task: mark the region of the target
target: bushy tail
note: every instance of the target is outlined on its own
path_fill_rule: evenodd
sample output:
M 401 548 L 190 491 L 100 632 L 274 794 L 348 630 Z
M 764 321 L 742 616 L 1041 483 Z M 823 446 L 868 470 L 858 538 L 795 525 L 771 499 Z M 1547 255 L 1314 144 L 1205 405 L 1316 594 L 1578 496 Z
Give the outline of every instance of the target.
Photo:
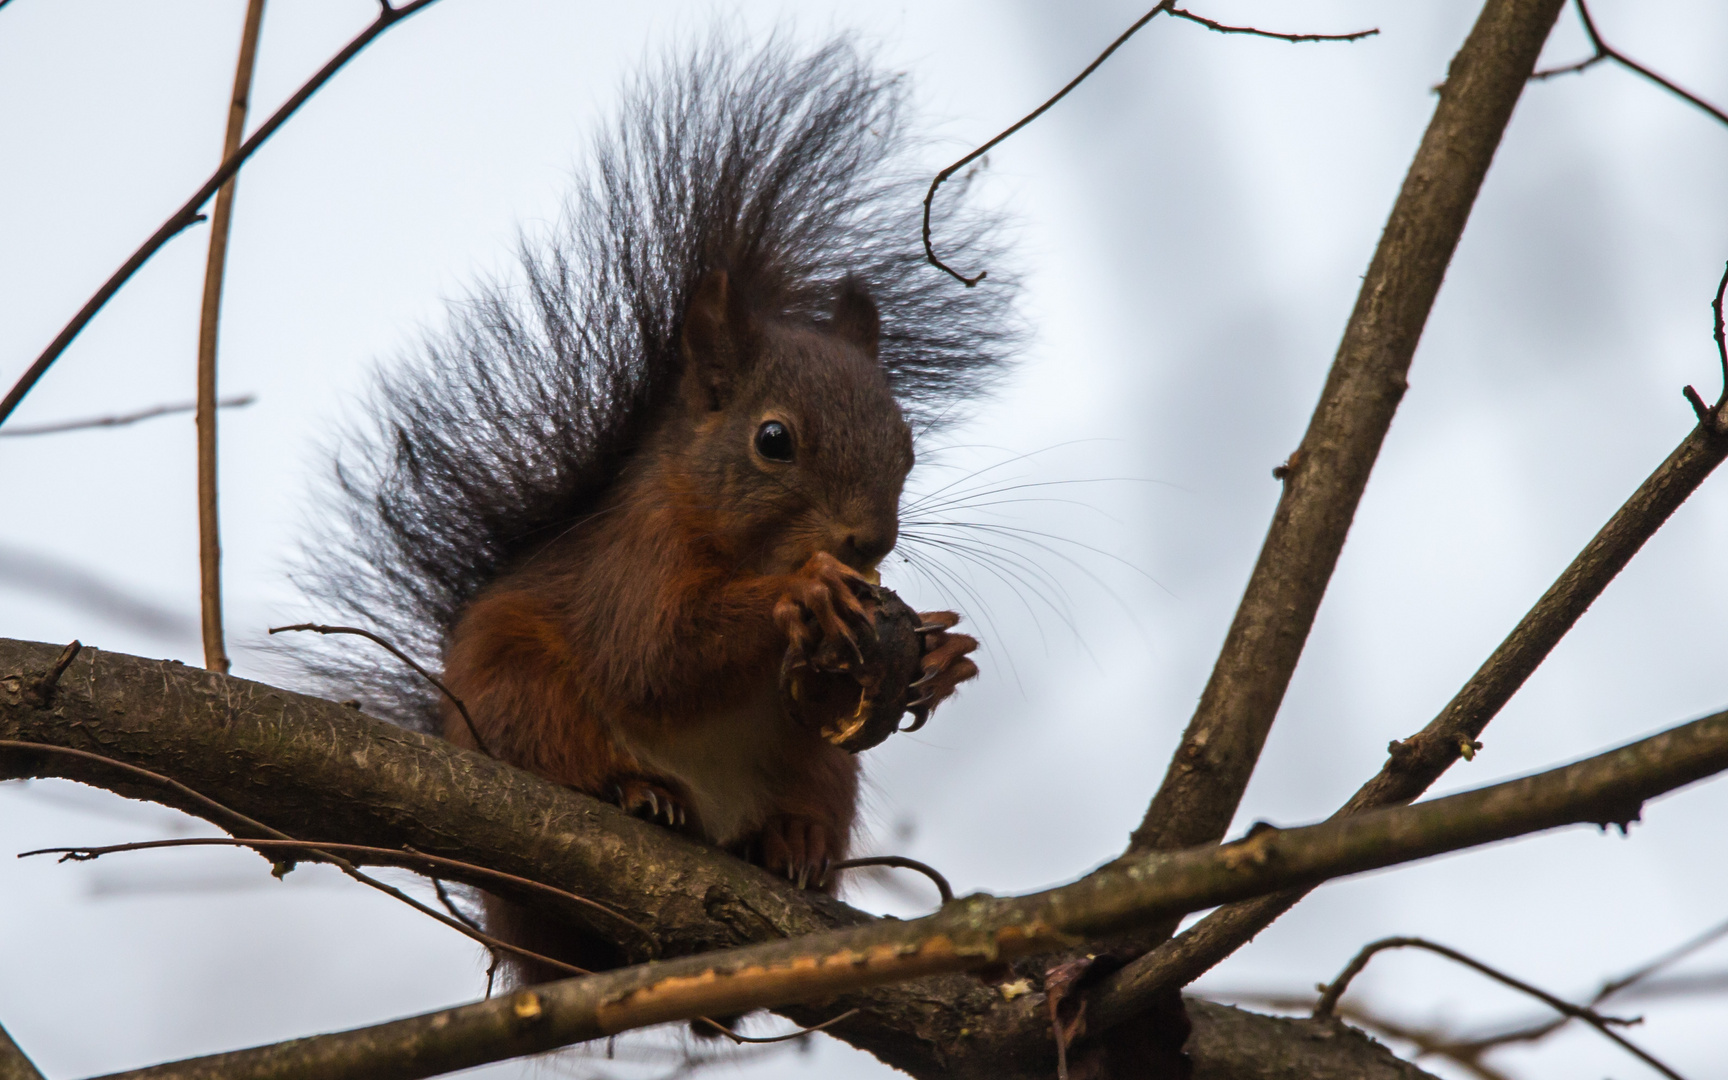
M 677 380 L 682 312 L 703 272 L 722 265 L 759 307 L 787 318 L 820 318 L 848 275 L 866 282 L 881 312 L 881 359 L 915 428 L 927 430 L 957 416 L 1002 370 L 1019 334 L 992 217 L 957 209 L 958 195 L 944 197 L 935 224 L 945 254 L 991 270 L 980 287 L 967 290 L 924 262 L 919 228 L 926 176 L 910 168 L 902 80 L 876 70 L 848 37 L 800 55 L 781 37 L 748 49 L 717 37 L 629 84 L 620 119 L 595 143 L 585 178 L 551 235 L 522 245 L 518 278 L 485 286 L 451 308 L 446 328 L 382 374 L 363 423 L 344 435 L 318 535 L 305 545 L 294 576 L 321 621 L 364 625 L 436 669 L 450 623 L 483 585 L 590 513 Z M 370 711 L 422 729 L 435 717 L 436 692 L 360 639 L 346 638 L 296 650 L 298 662 L 328 695 L 359 698 Z

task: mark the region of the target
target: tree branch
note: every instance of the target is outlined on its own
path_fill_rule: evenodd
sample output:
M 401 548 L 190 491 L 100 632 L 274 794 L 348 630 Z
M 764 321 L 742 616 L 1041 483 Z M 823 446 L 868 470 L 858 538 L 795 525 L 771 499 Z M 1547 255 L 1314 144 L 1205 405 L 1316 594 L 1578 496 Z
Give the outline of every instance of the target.
M 1376 250 L 1308 430 L 1287 464 L 1282 498 L 1215 668 L 1159 790 L 1131 841 L 1129 852 L 1172 849 L 1220 840 L 1232 819 L 1293 673 L 1386 432 L 1407 385 L 1407 371 L 1431 307 L 1500 139 L 1563 0 L 1489 0 L 1451 66 L 1438 103 Z
M 1410 806 L 1393 807 L 1290 830 L 1265 829 L 1242 841 L 1124 859 L 1065 886 L 1022 897 L 968 896 L 925 918 L 904 922 L 888 920 L 551 983 L 512 995 L 360 1029 L 117 1074 L 114 1080 L 182 1080 L 311 1077 L 380 1080 L 429 1076 L 670 1021 L 825 998 L 880 984 L 975 969 L 1091 941 L 1183 913 L 1294 884 L 1306 884 L 1570 824 L 1630 825 L 1646 800 L 1728 768 L 1728 711 L 1549 772 Z
M 1096 937 L 1219 902 L 1578 821 L 1626 822 L 1643 799 L 1728 766 L 1728 714 L 1712 717 L 1552 773 L 1419 805 L 1393 808 L 1302 829 L 1265 830 L 1243 843 L 1126 859 L 1070 886 L 1017 899 L 969 898 L 917 922 L 876 921 L 822 896 L 798 891 L 758 870 L 490 759 L 372 720 L 342 706 L 179 665 L 85 650 L 65 671 L 48 704 L 30 704 L 25 695 L 58 660 L 57 647 L 0 641 L 0 700 L 0 737 L 85 747 L 174 776 L 232 808 L 319 840 L 363 835 L 373 844 L 436 854 L 562 885 L 609 906 L 656 932 L 667 955 L 787 935 L 740 957 L 767 965 L 740 981 L 729 974 L 687 985 L 664 983 L 667 973 L 710 971 L 719 960 L 705 956 L 608 974 L 572 999 L 591 1002 L 612 1028 L 668 1020 L 667 1010 L 713 1012 L 845 991 L 809 1022 L 855 1006 L 864 1010 L 833 1031 L 890 1062 L 923 1075 L 1040 1076 L 1043 1062 L 996 1056 L 1050 1041 L 1047 1025 L 1033 1029 L 1022 1010 L 1002 1009 L 1006 1047 L 979 1031 L 971 1041 L 941 1026 L 939 1012 L 981 1015 L 1003 996 L 963 977 L 865 993 L 854 987 L 964 968 Z M 114 775 L 98 761 L 7 750 L 0 757 L 8 775 L 61 775 L 177 806 L 190 799 Z M 629 939 L 615 921 L 571 905 L 560 914 L 608 940 Z M 799 957 L 844 955 L 846 963 L 816 966 L 816 982 L 773 966 Z M 611 996 L 585 997 L 594 986 L 659 990 L 619 1006 Z M 519 1036 L 503 1016 L 463 1013 L 482 1018 L 487 1039 Z M 801 1024 L 810 1007 L 785 1010 Z
M 45 1080 L 33 1063 L 14 1042 L 2 1026 L 0 1029 L 0 1080 Z
M 1440 713 L 1415 736 L 1390 744 L 1388 762 L 1339 809 L 1337 816 L 1410 801 L 1426 791 L 1459 757 L 1473 755 L 1484 729 L 1640 549 L 1728 456 L 1728 393 L 1724 396 L 1607 522 Z M 1250 940 L 1306 894 L 1293 891 L 1223 908 L 1101 982 L 1093 994 L 1089 1013 L 1100 1028 L 1131 1017 L 1171 990 L 1186 985 Z
M 78 334 L 144 263 L 177 234 L 204 218 L 197 212 L 242 165 L 294 112 L 370 42 L 392 26 L 437 0 L 412 0 L 398 9 L 385 4 L 376 19 L 325 65 L 223 163 L 196 193 L 178 210 L 117 270 L 74 316 L 0 402 L 0 426 Z

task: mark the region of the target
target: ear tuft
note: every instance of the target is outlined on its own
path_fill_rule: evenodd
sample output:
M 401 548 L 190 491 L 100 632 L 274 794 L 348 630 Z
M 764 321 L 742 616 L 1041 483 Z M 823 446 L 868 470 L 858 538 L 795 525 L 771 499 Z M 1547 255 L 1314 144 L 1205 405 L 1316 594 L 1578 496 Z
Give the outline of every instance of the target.
M 716 411 L 722 407 L 743 365 L 748 336 L 748 317 L 726 271 L 717 269 L 705 274 L 695 290 L 685 312 L 681 334 L 681 343 L 685 361 L 684 394 L 687 401 L 700 402 L 703 407 Z
M 856 278 L 849 277 L 842 282 L 833 310 L 832 329 L 837 336 L 856 345 L 872 359 L 877 359 L 880 330 L 880 322 L 877 307 L 863 283 Z

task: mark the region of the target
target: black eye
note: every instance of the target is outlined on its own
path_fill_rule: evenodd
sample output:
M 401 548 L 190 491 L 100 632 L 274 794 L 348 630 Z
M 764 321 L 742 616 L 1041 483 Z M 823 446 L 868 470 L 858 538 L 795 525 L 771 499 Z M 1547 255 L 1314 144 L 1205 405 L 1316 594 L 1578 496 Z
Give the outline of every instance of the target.
M 763 423 L 758 429 L 755 436 L 755 449 L 765 459 L 781 462 L 791 462 L 794 456 L 794 445 L 791 433 L 783 423 L 775 420 L 770 420 Z

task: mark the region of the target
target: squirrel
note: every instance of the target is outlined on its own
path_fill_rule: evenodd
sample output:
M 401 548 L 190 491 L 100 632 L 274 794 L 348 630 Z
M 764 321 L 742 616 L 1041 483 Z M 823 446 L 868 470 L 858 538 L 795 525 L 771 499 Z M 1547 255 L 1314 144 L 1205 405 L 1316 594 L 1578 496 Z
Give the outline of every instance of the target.
M 782 674 L 824 644 L 853 643 L 866 618 L 857 591 L 896 546 L 901 489 L 915 461 L 914 440 L 950 421 L 1004 370 L 1018 337 L 1010 285 L 994 266 L 986 287 L 958 288 L 922 259 L 917 175 L 907 167 L 903 82 L 878 72 L 847 37 L 800 56 L 781 38 L 747 50 L 716 37 L 627 86 L 622 117 L 595 145 L 590 170 L 549 240 L 522 244 L 520 281 L 481 288 L 413 358 L 383 373 L 364 428 L 350 433 L 335 457 L 337 526 L 310 544 L 298 579 L 313 597 L 367 622 L 408 652 L 441 659 L 444 683 L 472 719 L 397 671 L 326 651 L 312 663 L 318 676 L 388 715 L 733 851 L 804 886 L 822 885 L 831 863 L 845 858 L 857 819 L 858 758 L 788 718 Z M 919 709 L 933 708 L 979 671 L 954 612 L 923 613 Z M 998 221 L 948 201 L 937 217 L 947 246 L 968 259 L 1000 257 Z

